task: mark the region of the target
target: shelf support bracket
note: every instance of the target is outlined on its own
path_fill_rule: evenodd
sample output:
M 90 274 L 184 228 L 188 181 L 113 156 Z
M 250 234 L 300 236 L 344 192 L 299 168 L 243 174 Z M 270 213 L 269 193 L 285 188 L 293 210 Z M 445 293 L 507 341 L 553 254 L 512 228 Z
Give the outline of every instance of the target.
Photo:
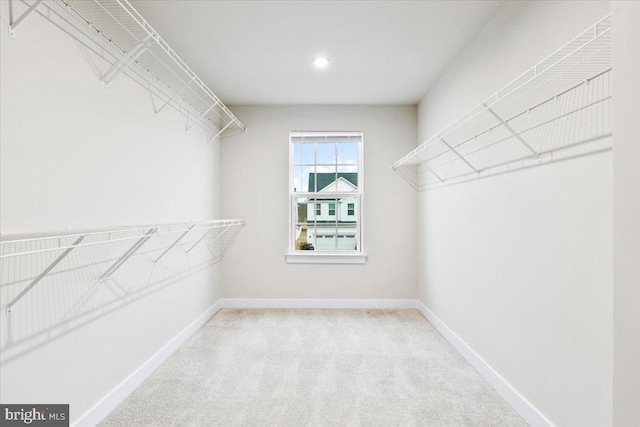
M 207 233 L 206 233 L 191 246 L 186 252 L 187 254 L 206 238 L 210 232 L 209 230 Z M 232 225 L 228 225 L 214 240 L 215 241 L 217 240 L 228 231 L 231 226 Z
M 32 5 L 19 17 L 14 21 L 11 22 L 9 28 L 9 36 L 13 38 L 14 36 L 15 38 L 15 28 L 29 15 L 45 0 L 36 0 L 33 5 Z
M 224 247 L 221 252 L 216 258 L 214 254 L 214 262 L 217 262 L 223 258 L 239 234 L 243 227 L 241 225 L 233 235 L 230 240 Z M 216 240 L 221 236 L 226 233 L 226 231 L 232 226 L 228 226 L 218 237 L 217 235 L 215 240 Z
M 454 153 L 466 164 L 471 168 L 474 172 L 479 173 L 479 170 L 477 169 L 452 146 L 442 138 L 443 137 L 438 136 L 438 139 L 442 142 Z
M 172 96 L 158 109 L 155 112 L 156 116 L 158 114 L 168 105 L 182 93 L 184 89 L 186 89 L 194 79 L 193 77 L 185 83 L 184 84 L 177 92 L 175 92 L 173 96 Z
M 433 169 L 428 166 L 427 167 L 426 161 L 421 164 L 430 172 L 442 183 L 444 183 L 444 179 L 441 178 Z
M 485 103 L 483 103 L 487 110 L 489 112 L 511 133 L 514 137 L 534 155 L 540 156 L 540 154 L 529 144 L 505 121 L 494 111 Z
M 148 35 L 144 40 L 129 51 L 125 55 L 121 60 L 113 64 L 111 68 L 103 75 L 100 82 L 105 88 L 122 72 L 134 61 L 148 49 L 154 41 L 151 35 Z
M 156 260 L 153 261 L 154 265 L 155 264 L 169 252 L 176 244 L 188 234 L 195 225 L 194 223 L 193 225 L 189 226 L 187 230 L 176 239 Z
M 81 243 L 86 236 L 86 234 L 76 239 L 72 245 L 68 248 L 55 260 L 39 275 L 25 288 L 10 302 L 6 305 L 6 314 L 9 315 L 13 312 L 13 306 L 25 295 L 38 283 L 59 263 L 79 244 Z
M 208 143 L 214 140 L 224 132 L 230 125 L 234 123 L 233 121 L 228 122 L 226 125 L 210 138 L 207 142 Z
M 214 102 L 207 110 L 200 114 L 200 115 L 197 120 L 195 120 L 193 120 L 193 123 L 186 128 L 187 131 L 192 128 L 194 124 L 195 126 L 196 121 L 199 120 L 200 120 L 206 116 L 217 104 L 218 106 L 218 102 Z
M 157 228 L 152 228 L 132 246 L 113 264 L 100 276 L 99 281 L 102 282 L 110 277 L 114 273 L 136 252 L 149 240 L 152 234 L 156 233 Z

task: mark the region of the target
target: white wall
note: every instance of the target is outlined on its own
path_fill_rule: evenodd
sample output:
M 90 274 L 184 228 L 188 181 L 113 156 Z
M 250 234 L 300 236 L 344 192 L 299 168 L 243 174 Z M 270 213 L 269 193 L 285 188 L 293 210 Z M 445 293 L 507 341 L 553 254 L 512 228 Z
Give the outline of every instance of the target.
M 610 426 L 612 418 L 612 154 L 605 153 L 420 193 L 419 205 L 419 299 L 550 420 L 558 426 Z M 608 1 L 506 2 L 465 49 L 421 101 L 418 114 L 420 140 L 426 139 L 608 13 Z
M 614 320 L 614 427 L 631 427 L 640 425 L 640 220 L 640 122 L 637 117 L 640 106 L 640 84 L 638 77 L 640 66 L 640 55 L 637 50 L 640 39 L 640 2 L 616 1 L 612 3 L 613 17 L 613 67 L 615 75 L 614 84 L 614 109 L 613 113 L 615 136 L 614 161 Z
M 232 109 L 249 129 L 245 134 L 236 136 L 222 147 L 222 212 L 224 216 L 246 218 L 247 225 L 237 240 L 238 250 L 230 252 L 223 261 L 224 297 L 229 298 L 392 298 L 397 299 L 416 298 L 416 193 L 391 171 L 391 164 L 414 146 L 416 139 L 416 108 L 412 106 L 239 106 Z M 364 265 L 294 265 L 285 263 L 289 233 L 288 164 L 289 134 L 291 130 L 304 131 L 364 131 L 364 232 L 368 262 Z
M 204 131 L 184 132 L 185 119 L 170 109 L 155 119 L 148 92 L 123 75 L 106 90 L 99 87 L 98 78 L 76 42 L 38 15 L 29 16 L 19 27 L 15 40 L 8 37 L 8 3 L 3 1 L 0 31 L 1 100 L 0 231 L 4 234 L 37 232 L 215 218 L 219 213 L 219 143 L 206 144 Z M 14 287 L 2 286 L 2 364 L 0 368 L 0 400 L 4 403 L 70 403 L 72 422 L 82 414 L 220 298 L 220 267 L 207 264 L 206 254 L 198 253 L 189 262 L 182 253 L 169 254 L 162 265 L 151 272 L 150 255 L 144 253 L 118 272 L 118 283 L 91 291 L 98 281 L 94 273 L 108 267 L 96 252 L 80 252 L 74 262 L 102 264 L 48 277 L 16 305 L 12 317 L 6 317 L 3 310 Z M 45 257 L 20 264 L 34 277 L 46 266 Z M 59 309 L 86 298 L 78 307 L 85 315 L 79 319 L 59 313 Z M 49 329 L 54 329 L 18 346 L 9 342 L 9 333 L 16 339 Z M 142 292 L 126 297 L 116 297 L 118 286 Z M 3 270 L 3 278 L 13 277 L 16 263 Z M 20 2 L 14 2 L 17 14 L 24 10 Z M 103 72 L 107 67 L 98 62 Z

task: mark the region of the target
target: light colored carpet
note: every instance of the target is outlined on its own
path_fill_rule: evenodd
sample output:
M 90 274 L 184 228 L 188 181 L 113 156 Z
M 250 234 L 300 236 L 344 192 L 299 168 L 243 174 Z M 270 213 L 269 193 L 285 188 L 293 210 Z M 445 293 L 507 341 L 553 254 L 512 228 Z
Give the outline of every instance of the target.
M 447 426 L 527 426 L 522 419 L 430 324 L 416 310 L 238 310 L 224 309 L 216 315 L 114 411 L 101 426 Z

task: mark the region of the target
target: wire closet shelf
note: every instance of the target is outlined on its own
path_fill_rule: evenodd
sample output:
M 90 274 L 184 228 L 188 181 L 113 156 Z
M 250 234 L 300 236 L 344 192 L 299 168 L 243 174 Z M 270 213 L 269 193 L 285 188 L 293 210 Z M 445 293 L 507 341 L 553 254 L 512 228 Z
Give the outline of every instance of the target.
M 419 191 L 546 163 L 612 149 L 611 104 L 611 17 L 607 16 L 533 67 L 395 163 L 392 168 L 414 188 Z
M 158 264 L 169 252 L 179 247 L 187 255 L 198 246 L 206 246 L 213 257 L 211 261 L 216 262 L 222 259 L 246 223 L 245 220 L 214 220 L 186 223 L 172 223 L 87 230 L 53 235 L 26 236 L 16 235 L 0 235 L 0 262 L 5 273 L 37 264 L 39 273 L 30 278 L 29 282 L 5 307 L 6 313 L 11 315 L 14 305 L 18 302 L 49 274 L 55 274 L 59 266 L 73 252 L 84 251 L 92 251 L 91 259 L 104 266 L 96 276 L 96 280 L 101 283 L 107 281 L 132 257 L 144 246 L 154 265 Z
M 156 115 L 168 107 L 172 107 L 187 118 L 187 130 L 195 125 L 210 133 L 209 142 L 217 137 L 245 131 L 245 127 L 235 116 L 133 7 L 127 0 L 36 0 L 31 4 L 11 0 L 12 4 L 23 3 L 28 7 L 19 17 L 12 17 L 9 32 L 12 37 L 16 35 L 17 26 L 29 15 L 35 12 L 54 24 L 107 62 L 107 71 L 99 71 L 101 84 L 106 87 L 121 74 L 126 74 L 151 92 Z

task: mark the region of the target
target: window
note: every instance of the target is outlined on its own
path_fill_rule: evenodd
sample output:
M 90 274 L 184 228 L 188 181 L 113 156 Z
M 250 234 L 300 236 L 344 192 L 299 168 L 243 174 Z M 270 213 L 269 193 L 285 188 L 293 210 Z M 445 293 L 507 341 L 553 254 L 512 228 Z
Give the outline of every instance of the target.
M 291 210 L 290 244 L 287 262 L 315 262 L 364 263 L 361 208 L 363 196 L 362 181 L 362 166 L 363 136 L 362 132 L 290 132 L 290 188 Z

